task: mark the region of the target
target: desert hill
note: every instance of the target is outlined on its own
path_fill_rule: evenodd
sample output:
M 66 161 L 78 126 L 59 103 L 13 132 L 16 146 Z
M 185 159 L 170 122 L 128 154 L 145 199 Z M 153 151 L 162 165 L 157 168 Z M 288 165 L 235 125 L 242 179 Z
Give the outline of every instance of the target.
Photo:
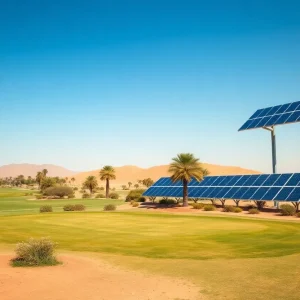
M 117 180 L 111 181 L 113 185 L 127 184 L 129 182 L 136 183 L 138 179 L 152 178 L 154 181 L 158 179 L 163 176 L 169 176 L 168 171 L 168 165 L 161 165 L 148 168 L 142 168 L 135 166 L 129 166 L 115 167 Z M 224 175 L 255 174 L 260 173 L 257 171 L 230 166 L 224 166 L 209 164 L 204 163 L 203 166 L 209 170 L 211 175 Z M 75 175 L 76 182 L 79 184 L 85 180 L 87 176 L 93 175 L 99 178 L 99 173 L 100 169 L 91 171 L 79 173 Z
M 24 175 L 25 177 L 30 176 L 34 177 L 35 175 L 36 177 L 37 172 L 44 170 L 42 169 L 47 169 L 48 171 L 48 176 L 53 176 L 66 177 L 73 176 L 77 173 L 59 166 L 48 164 L 39 165 L 33 164 L 12 164 L 8 165 L 0 166 L 0 178 L 9 177 L 15 177 L 19 175 Z

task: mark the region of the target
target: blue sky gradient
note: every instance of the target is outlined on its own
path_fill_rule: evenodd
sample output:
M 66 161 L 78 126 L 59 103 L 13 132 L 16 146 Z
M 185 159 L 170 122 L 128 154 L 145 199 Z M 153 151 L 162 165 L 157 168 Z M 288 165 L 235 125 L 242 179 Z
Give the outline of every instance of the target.
M 2 136 L 0 146 L 0 165 L 12 163 L 52 163 L 76 170 L 96 169 L 105 164 L 119 165 L 132 164 L 144 167 L 168 163 L 178 152 L 192 152 L 204 162 L 226 165 L 235 165 L 271 173 L 271 150 L 269 132 L 260 129 L 246 132 L 236 131 L 256 109 L 300 100 L 300 1 L 233 1 L 23 1 L 5 0 L 1 3 L 0 18 L 0 132 Z M 278 167 L 279 172 L 300 171 L 300 123 L 277 127 Z

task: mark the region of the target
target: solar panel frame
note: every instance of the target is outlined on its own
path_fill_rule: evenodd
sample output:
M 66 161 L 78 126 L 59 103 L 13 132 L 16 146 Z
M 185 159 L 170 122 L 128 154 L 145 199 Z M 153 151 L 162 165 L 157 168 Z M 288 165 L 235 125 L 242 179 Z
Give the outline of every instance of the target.
M 249 119 L 240 127 L 239 131 L 241 131 L 258 128 L 273 126 L 286 124 L 300 122 L 300 100 L 295 102 L 289 103 L 266 108 L 260 109 L 253 113 Z
M 192 198 L 232 199 L 266 201 L 274 200 L 279 201 L 283 201 L 300 202 L 300 173 L 285 173 L 281 174 L 264 174 L 242 175 L 208 176 L 205 177 L 203 181 L 199 182 L 193 179 L 188 185 L 188 196 Z M 172 182 L 169 177 L 163 177 L 154 183 L 144 194 L 145 196 L 154 197 L 182 197 L 183 190 L 182 187 L 182 182 Z

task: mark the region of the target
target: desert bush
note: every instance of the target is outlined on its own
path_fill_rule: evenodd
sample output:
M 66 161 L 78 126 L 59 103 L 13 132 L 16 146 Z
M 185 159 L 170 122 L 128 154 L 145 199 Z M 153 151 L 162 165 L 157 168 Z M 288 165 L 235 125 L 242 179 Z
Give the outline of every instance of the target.
M 177 202 L 175 200 L 171 199 L 162 199 L 158 202 L 160 203 L 158 204 L 165 205 L 169 206 L 177 204 Z
M 40 207 L 40 211 L 41 213 L 48 212 L 52 212 L 53 211 L 52 206 L 48 205 L 44 205 Z
M 75 198 L 75 194 L 70 194 L 72 195 L 68 195 L 68 199 L 71 199 Z
M 29 241 L 17 244 L 16 249 L 16 257 L 11 260 L 11 264 L 14 266 L 36 266 L 51 265 L 55 265 L 59 263 L 54 255 L 55 249 L 56 244 L 50 240 L 46 238 L 39 239 L 29 239 Z
M 131 190 L 126 197 L 126 202 L 131 202 L 129 201 L 134 200 L 136 201 L 141 197 L 145 190 L 143 189 L 134 189 L 136 190 Z
M 296 211 L 295 207 L 288 204 L 282 204 L 280 207 L 281 210 L 281 214 L 284 216 L 291 216 L 295 215 Z
M 138 207 L 139 206 L 139 202 L 132 202 L 132 206 L 134 207 Z
M 78 187 L 74 187 L 73 190 L 74 191 L 78 191 Z
M 230 205 L 225 205 L 223 209 L 223 212 L 234 212 L 235 207 Z
M 65 211 L 74 211 L 74 205 L 70 204 L 68 204 L 64 206 L 63 209 Z
M 104 191 L 106 189 L 102 186 L 100 187 L 99 188 L 100 191 Z
M 74 193 L 73 189 L 71 187 L 63 186 L 53 186 L 55 187 L 50 187 L 45 189 L 43 193 L 46 196 L 60 196 L 58 197 L 62 198 L 66 196 L 73 195 Z
M 90 198 L 91 197 L 90 194 L 86 193 L 85 192 L 82 196 L 83 199 Z
M 140 197 L 139 197 L 137 201 L 140 202 L 146 202 L 146 198 L 142 196 Z
M 300 218 L 300 212 L 298 212 L 297 214 L 296 212 L 296 217 Z
M 112 204 L 109 204 L 104 206 L 104 211 L 112 211 L 116 210 L 116 206 Z
M 105 195 L 100 193 L 96 195 L 95 198 L 105 198 Z
M 236 213 L 240 213 L 244 210 L 242 208 L 238 207 L 234 207 L 234 211 L 232 212 Z
M 109 198 L 114 199 L 119 199 L 119 194 L 113 192 L 109 194 Z
M 75 211 L 85 211 L 86 208 L 85 205 L 81 204 L 76 204 L 73 206 L 74 210 Z
M 253 204 L 249 204 L 248 206 L 247 204 L 247 208 L 248 210 L 252 209 L 256 209 L 257 207 L 254 205 Z
M 203 208 L 204 210 L 205 211 L 212 211 L 216 210 L 216 207 L 214 205 L 210 204 L 206 204 L 206 206 L 205 204 Z
M 252 208 L 250 209 L 249 209 L 248 213 L 251 214 L 258 214 L 261 212 L 256 208 Z
M 203 209 L 204 208 L 204 204 L 202 203 L 194 203 L 191 205 L 193 208 L 194 209 Z
M 43 199 L 43 196 L 41 195 L 36 195 L 36 197 L 35 195 L 36 199 Z

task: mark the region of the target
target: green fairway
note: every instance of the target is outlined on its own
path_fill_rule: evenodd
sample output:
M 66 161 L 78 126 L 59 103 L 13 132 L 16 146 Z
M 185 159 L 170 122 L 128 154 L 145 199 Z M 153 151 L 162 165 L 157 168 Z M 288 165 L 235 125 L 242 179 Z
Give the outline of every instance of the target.
M 51 205 L 55 212 L 63 211 L 63 206 L 67 204 L 85 204 L 87 211 L 98 211 L 103 210 L 103 207 L 107 204 L 112 204 L 119 205 L 123 203 L 123 200 L 100 199 L 73 199 L 51 200 L 35 200 L 33 195 L 29 196 L 25 196 L 25 194 L 34 192 L 33 191 L 27 190 L 14 189 L 6 188 L 0 188 L 0 216 L 9 215 L 32 214 L 39 213 L 39 208 L 43 205 Z
M 16 243 L 31 237 L 49 237 L 59 245 L 59 249 L 84 252 L 88 255 L 99 255 L 115 263 L 130 267 L 182 278 L 187 278 L 199 286 L 201 293 L 210 299 L 298 299 L 297 291 L 300 283 L 298 266 L 300 262 L 300 222 L 260 220 L 234 217 L 200 216 L 162 213 L 132 212 L 62 212 L 39 214 L 26 214 L 25 206 L 37 205 L 32 211 L 37 211 L 40 204 L 50 201 L 28 201 L 22 197 L 8 198 L 2 197 L 0 201 L 0 211 L 5 206 L 9 209 L 9 203 L 15 203 L 15 209 L 20 208 L 22 214 L 16 215 L 0 215 L 0 246 L 12 248 Z M 83 199 L 75 201 L 83 203 L 92 203 L 98 209 L 96 202 L 117 201 L 115 200 L 88 200 Z M 57 201 L 63 203 L 76 200 L 53 200 L 52 203 Z

